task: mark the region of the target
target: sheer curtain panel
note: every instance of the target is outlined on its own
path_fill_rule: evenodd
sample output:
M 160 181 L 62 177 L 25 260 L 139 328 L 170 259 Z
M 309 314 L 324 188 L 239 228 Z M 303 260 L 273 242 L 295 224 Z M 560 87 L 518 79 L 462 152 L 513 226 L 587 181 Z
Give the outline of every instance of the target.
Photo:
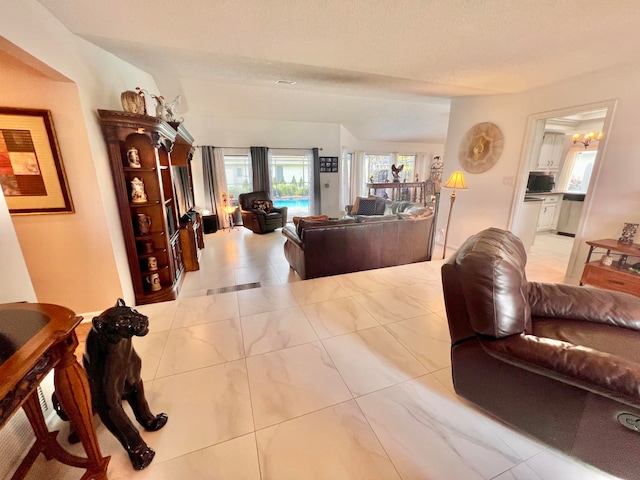
M 227 186 L 224 161 L 223 149 L 210 146 L 202 146 L 202 156 L 205 187 L 205 207 L 216 213 L 218 222 L 218 227 L 222 229 L 230 226 L 227 212 L 224 209 L 222 194 L 227 194 Z

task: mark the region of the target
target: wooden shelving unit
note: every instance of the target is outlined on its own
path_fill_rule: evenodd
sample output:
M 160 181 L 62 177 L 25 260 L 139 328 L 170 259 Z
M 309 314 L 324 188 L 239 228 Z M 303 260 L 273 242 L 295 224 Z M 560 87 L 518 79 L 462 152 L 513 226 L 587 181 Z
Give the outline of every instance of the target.
M 118 111 L 98 110 L 109 152 L 109 157 L 132 281 L 137 304 L 146 304 L 176 299 L 185 271 L 180 234 L 181 223 L 172 166 L 188 166 L 191 159 L 193 140 L 181 124 L 170 124 L 155 117 Z M 131 196 L 132 188 L 131 183 L 134 178 L 142 179 L 147 197 L 147 202 L 134 203 Z M 137 149 L 141 167 L 130 167 L 127 153 L 132 147 Z M 150 220 L 150 232 L 141 231 L 138 219 L 139 214 L 147 216 Z M 152 290 L 150 276 L 157 273 L 160 279 L 160 290 Z M 158 269 L 151 271 L 148 267 L 149 256 L 157 259 Z M 180 197 L 181 207 L 185 207 Z

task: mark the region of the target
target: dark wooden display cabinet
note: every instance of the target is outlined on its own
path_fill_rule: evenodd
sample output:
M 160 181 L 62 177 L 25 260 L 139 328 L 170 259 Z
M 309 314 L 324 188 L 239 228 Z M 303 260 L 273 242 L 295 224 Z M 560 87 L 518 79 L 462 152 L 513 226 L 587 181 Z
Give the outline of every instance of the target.
M 135 296 L 136 304 L 146 304 L 176 299 L 185 271 L 180 234 L 181 225 L 179 209 L 187 206 L 183 198 L 178 199 L 174 165 L 187 166 L 189 174 L 186 180 L 188 187 L 192 189 L 189 163 L 191 159 L 193 140 L 181 124 L 170 124 L 155 117 L 118 111 L 98 110 L 109 152 L 110 162 Z M 145 201 L 132 201 L 132 182 L 135 178 L 144 182 Z M 133 147 L 137 152 L 140 166 L 131 166 L 128 155 Z M 156 257 L 157 269 L 149 269 L 149 257 Z M 158 274 L 160 286 L 153 287 L 154 274 Z

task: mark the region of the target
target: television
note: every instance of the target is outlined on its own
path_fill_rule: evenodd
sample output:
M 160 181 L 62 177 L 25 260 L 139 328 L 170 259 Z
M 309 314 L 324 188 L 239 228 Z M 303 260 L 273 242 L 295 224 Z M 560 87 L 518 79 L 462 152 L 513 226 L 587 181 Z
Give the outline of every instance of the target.
M 189 172 L 187 166 L 172 166 L 174 188 L 176 203 L 178 210 L 178 217 L 181 218 L 195 206 L 193 192 L 191 185 Z

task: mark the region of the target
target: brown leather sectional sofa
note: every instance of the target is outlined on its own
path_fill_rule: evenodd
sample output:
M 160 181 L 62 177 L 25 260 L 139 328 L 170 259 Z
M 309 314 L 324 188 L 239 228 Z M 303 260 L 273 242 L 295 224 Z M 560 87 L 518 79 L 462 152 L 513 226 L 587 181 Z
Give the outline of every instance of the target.
M 572 285 L 527 282 L 525 272 L 526 254 L 520 240 L 508 231 L 488 229 L 468 239 L 442 267 L 442 279 L 452 344 L 451 351 L 453 381 L 457 393 L 487 412 L 559 450 L 624 479 L 640 479 L 640 298 L 628 294 Z
M 283 228 L 282 233 L 287 239 L 284 245 L 285 258 L 302 279 L 308 279 L 430 260 L 434 217 L 430 210 L 428 215 L 417 218 L 401 218 L 395 215 L 381 216 L 362 216 L 341 220 L 310 221 L 300 220 L 298 227 L 289 224 Z

